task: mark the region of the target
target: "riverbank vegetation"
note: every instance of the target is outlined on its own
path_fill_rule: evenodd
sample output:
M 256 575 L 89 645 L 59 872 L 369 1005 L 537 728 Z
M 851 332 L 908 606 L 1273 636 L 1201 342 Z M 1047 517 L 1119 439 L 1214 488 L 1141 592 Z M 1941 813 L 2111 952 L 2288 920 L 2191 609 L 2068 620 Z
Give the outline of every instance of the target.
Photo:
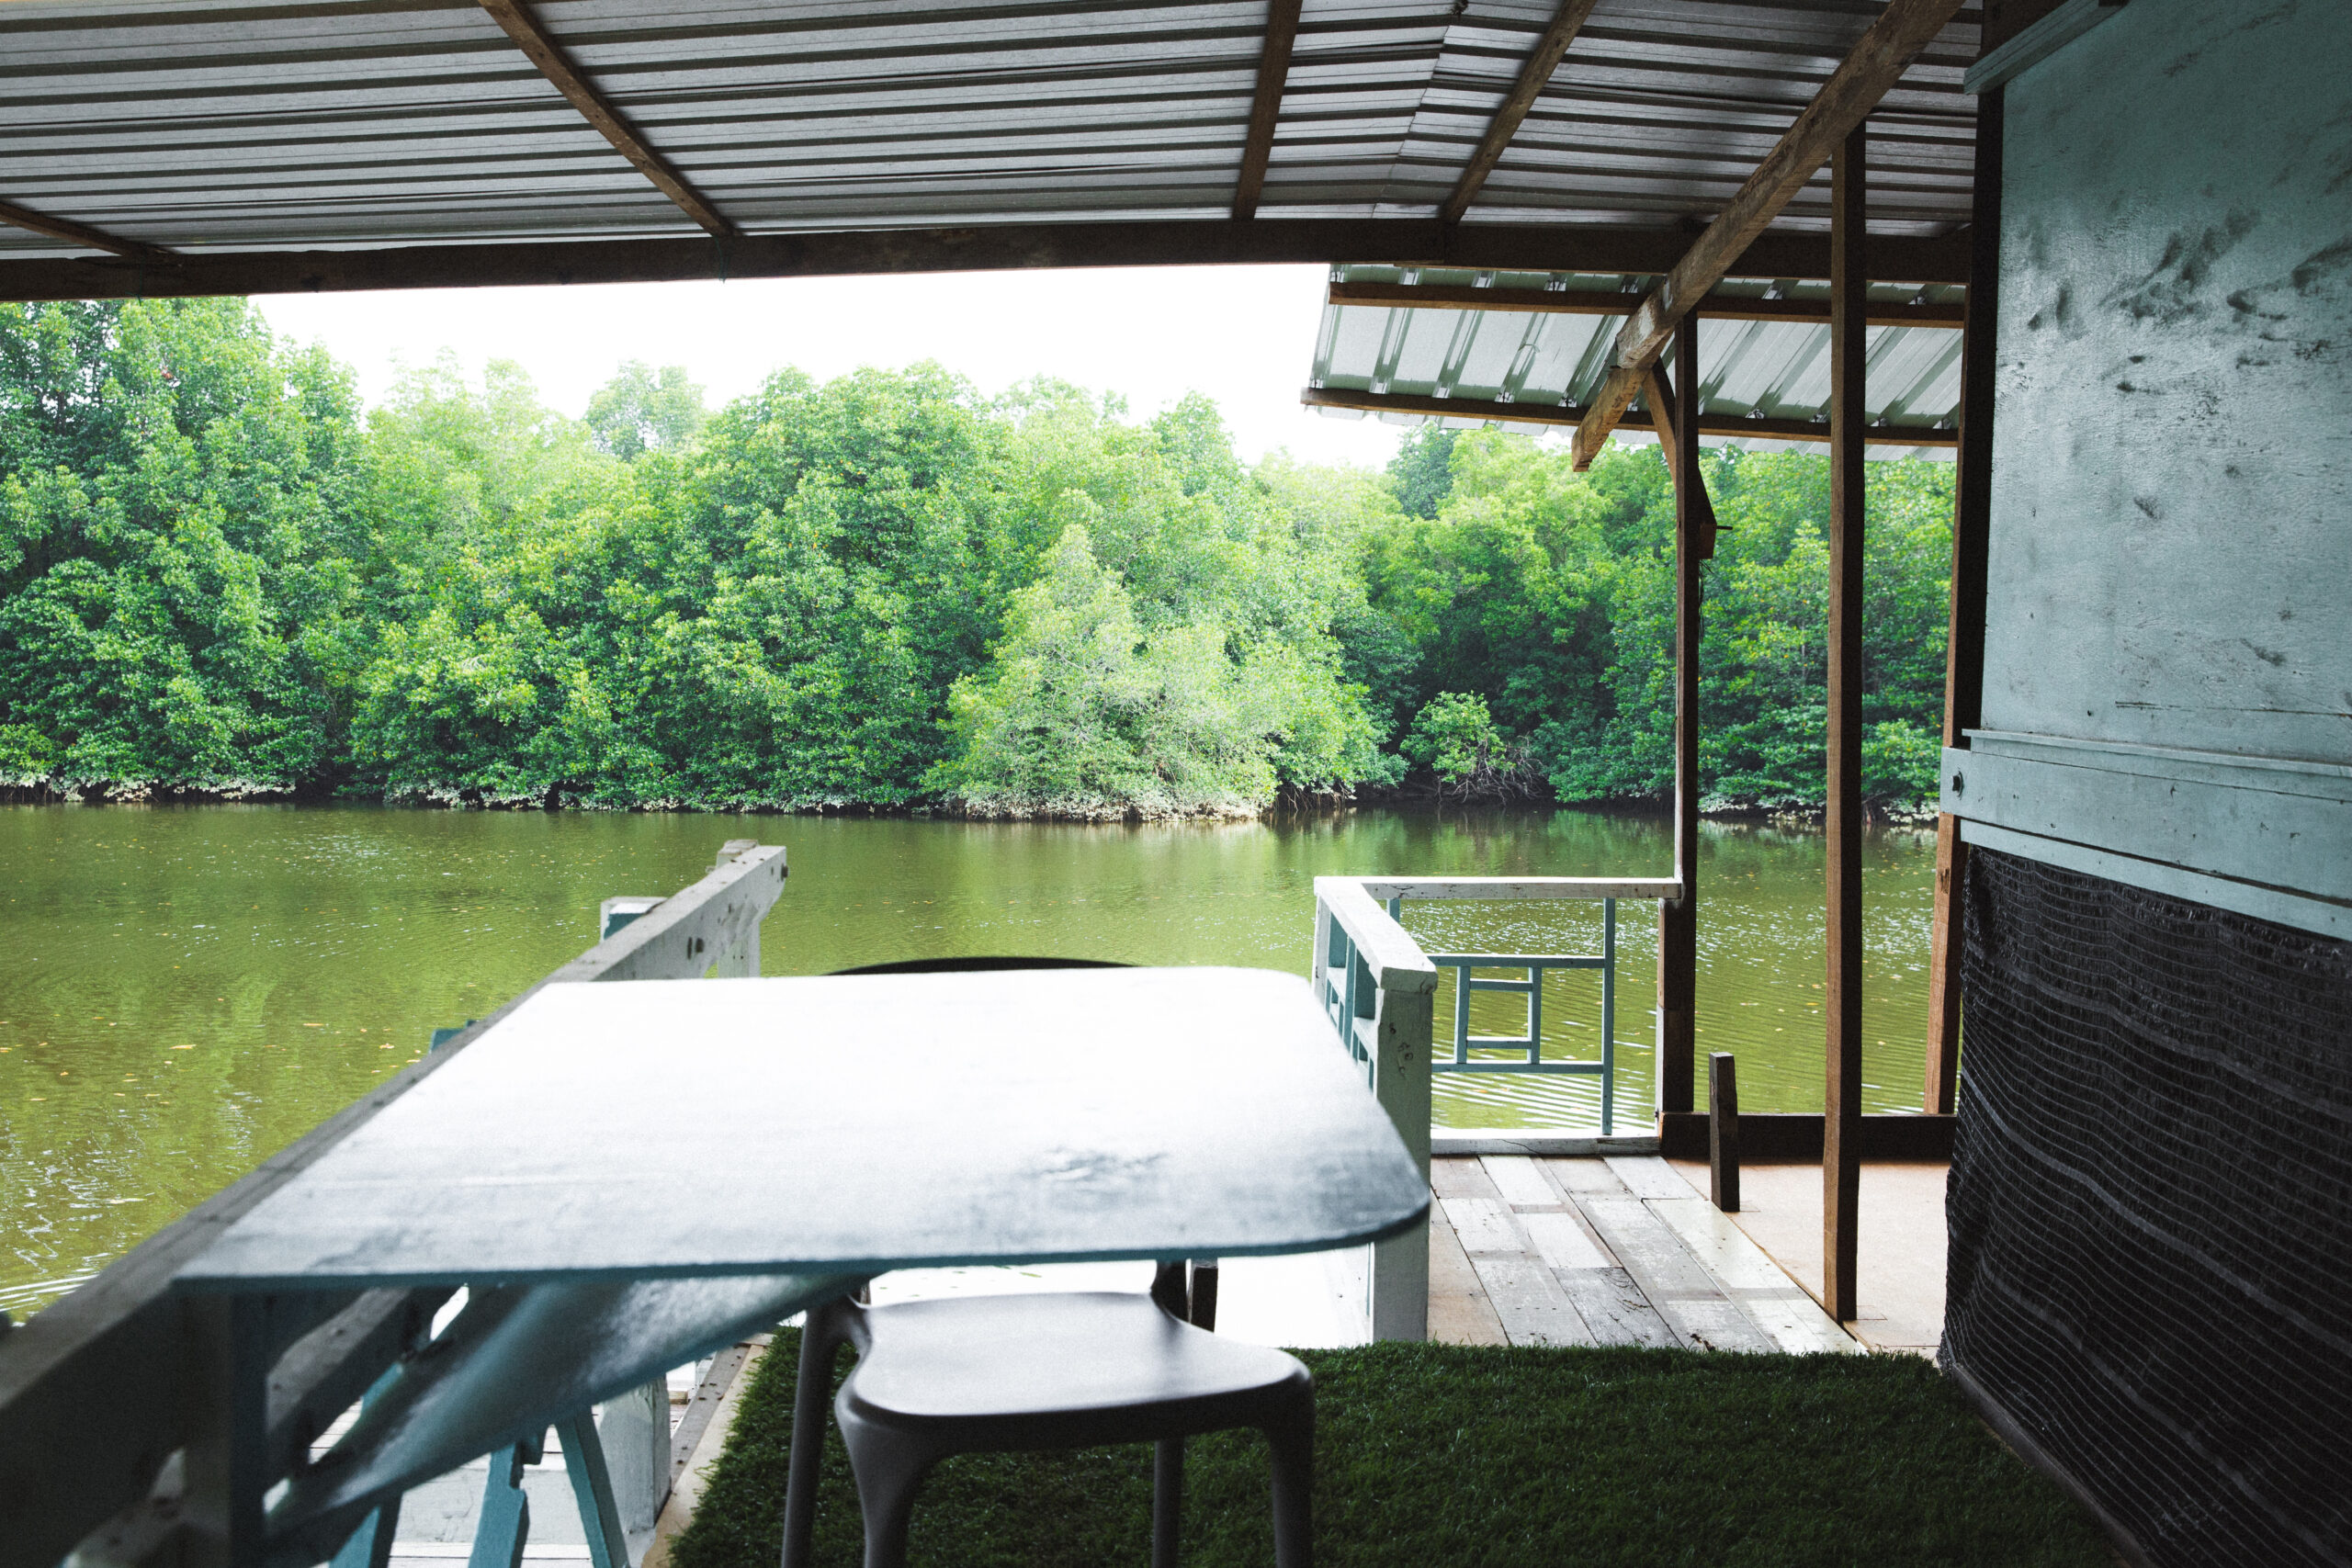
M 279 343 L 243 300 L 0 306 L 0 784 L 60 792 L 347 795 L 466 804 L 956 809 L 987 815 L 1250 814 L 1275 800 L 1396 792 L 1464 798 L 1644 799 L 1668 789 L 1671 759 L 1672 496 L 1655 448 L 1613 449 L 1576 475 L 1560 446 L 1495 432 L 1417 431 L 1385 472 L 1238 457 L 1213 404 L 1194 397 L 1152 417 L 1050 379 L 988 398 L 940 367 L 862 371 L 822 385 L 792 369 L 716 412 L 679 369 L 626 366 L 577 422 L 550 410 L 514 366 L 469 381 L 448 357 L 413 370 L 372 411 L 324 350 Z M 1820 457 L 1724 453 L 1706 461 L 1724 535 L 1706 568 L 1706 787 L 1726 802 L 1803 806 L 1823 794 L 1827 476 Z M 1871 796 L 1909 802 L 1934 791 L 1951 481 L 1949 465 L 1871 466 L 1865 776 Z

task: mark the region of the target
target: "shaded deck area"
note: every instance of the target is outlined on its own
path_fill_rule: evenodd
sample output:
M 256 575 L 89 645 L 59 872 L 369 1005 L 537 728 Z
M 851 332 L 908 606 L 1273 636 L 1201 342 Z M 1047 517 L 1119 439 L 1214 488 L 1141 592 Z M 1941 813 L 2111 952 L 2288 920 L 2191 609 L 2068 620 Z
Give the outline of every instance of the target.
M 1743 1171 L 1744 1210 L 1725 1216 L 1706 1199 L 1706 1166 L 1649 1157 L 1485 1156 L 1433 1158 L 1430 1337 L 1464 1344 L 1674 1346 L 1735 1351 L 1903 1350 L 1932 1355 L 1941 1329 L 1944 1272 L 1943 1166 L 1929 1164 L 1866 1164 L 1862 1190 L 1861 1316 L 1849 1334 L 1820 1308 L 1822 1182 L 1817 1165 L 1751 1165 Z

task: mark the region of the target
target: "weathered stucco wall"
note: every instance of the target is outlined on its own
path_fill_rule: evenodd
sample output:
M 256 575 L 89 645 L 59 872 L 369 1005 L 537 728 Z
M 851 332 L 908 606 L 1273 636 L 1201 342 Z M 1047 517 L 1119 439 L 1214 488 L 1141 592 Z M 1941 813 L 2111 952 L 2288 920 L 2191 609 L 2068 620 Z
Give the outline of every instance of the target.
M 2335 0 L 2252 6 L 2135 0 L 2119 14 L 2007 84 L 1996 432 L 1983 740 L 1946 760 L 1946 807 L 1978 822 L 2331 901 L 2352 901 L 2352 6 Z M 2293 912 L 2273 900 L 2239 901 L 2247 911 L 2351 935 L 2352 909 Z

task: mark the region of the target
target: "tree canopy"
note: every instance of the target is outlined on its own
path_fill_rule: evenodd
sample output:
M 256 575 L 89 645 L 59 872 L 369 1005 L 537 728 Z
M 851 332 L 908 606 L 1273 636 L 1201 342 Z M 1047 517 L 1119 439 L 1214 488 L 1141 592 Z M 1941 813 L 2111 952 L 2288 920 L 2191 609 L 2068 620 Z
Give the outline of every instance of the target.
M 682 368 L 625 364 L 575 421 L 549 408 L 517 367 L 494 362 L 476 379 L 448 356 L 409 372 L 372 412 L 324 351 L 279 342 L 243 300 L 0 306 L 0 782 L 62 789 L 325 792 L 413 800 L 643 807 L 941 806 L 986 814 L 1252 813 L 1277 798 L 1402 786 L 1456 797 L 1544 791 L 1568 801 L 1655 797 L 1671 779 L 1672 502 L 1655 448 L 1611 448 L 1579 476 L 1557 446 L 1491 431 L 1419 430 L 1385 472 L 1239 457 L 1215 405 L 1196 395 L 1150 418 L 1051 379 L 990 398 L 935 364 L 818 381 L 789 368 L 714 412 Z M 1763 804 L 1817 802 L 1824 787 L 1827 476 L 1820 457 L 1717 452 L 1704 461 L 1724 533 L 1705 572 L 1704 775 L 1716 795 Z M 1869 469 L 1866 788 L 1883 799 L 1923 798 L 1935 785 L 1951 490 L 1949 466 L 1890 462 Z

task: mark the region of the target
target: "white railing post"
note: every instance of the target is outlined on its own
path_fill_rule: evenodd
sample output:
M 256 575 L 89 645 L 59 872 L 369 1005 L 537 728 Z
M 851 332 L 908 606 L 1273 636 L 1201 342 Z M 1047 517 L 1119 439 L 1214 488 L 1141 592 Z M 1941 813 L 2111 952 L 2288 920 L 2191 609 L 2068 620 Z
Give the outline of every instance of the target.
M 1317 878 L 1317 948 L 1312 980 L 1317 1005 L 1330 1006 L 1337 989 L 1339 1044 L 1364 1059 L 1370 1089 L 1389 1116 L 1427 1183 L 1430 1145 L 1430 1052 L 1436 968 L 1398 923 L 1351 878 Z M 1429 1234 L 1425 1224 L 1368 1248 L 1365 1308 L 1374 1338 L 1419 1340 L 1427 1338 Z M 1329 968 L 1335 956 L 1344 957 L 1349 973 L 1334 977 Z
M 1434 969 L 1430 988 L 1412 990 L 1384 984 L 1377 988 L 1374 1017 L 1375 1094 L 1401 1134 L 1426 1186 L 1430 1176 L 1431 1112 L 1431 1055 Z M 1371 1305 L 1373 1336 L 1376 1340 L 1422 1340 L 1427 1339 L 1430 1238 L 1426 1223 L 1407 1234 L 1375 1245 L 1373 1248 Z

